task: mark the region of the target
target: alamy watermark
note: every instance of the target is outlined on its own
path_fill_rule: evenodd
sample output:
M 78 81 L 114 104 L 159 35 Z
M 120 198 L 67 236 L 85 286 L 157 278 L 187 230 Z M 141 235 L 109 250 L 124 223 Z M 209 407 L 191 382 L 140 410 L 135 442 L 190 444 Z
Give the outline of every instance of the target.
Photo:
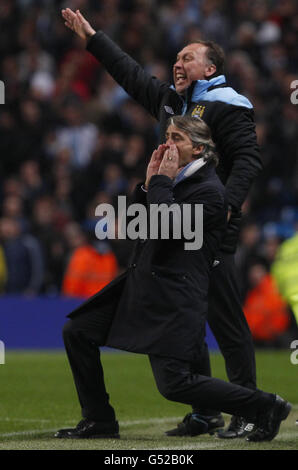
M 0 80 L 0 104 L 5 104 L 5 87 L 4 82 Z
M 5 347 L 4 342 L 0 340 L 0 364 L 5 364 Z
M 298 340 L 293 340 L 291 343 L 290 348 L 294 350 L 291 354 L 290 359 L 291 363 L 295 365 L 297 365 L 298 363 Z
M 140 239 L 185 240 L 184 246 L 185 250 L 197 250 L 201 248 L 203 244 L 203 204 L 184 204 L 180 205 L 176 203 L 169 205 L 164 203 L 158 204 L 151 204 L 147 206 L 139 203 L 132 204 L 127 207 L 126 200 L 126 196 L 118 196 L 117 218 L 114 206 L 110 204 L 99 204 L 96 208 L 95 215 L 100 218 L 95 227 L 95 234 L 97 238 L 101 240 L 108 239 L 126 239 L 135 240 Z
M 291 82 L 290 88 L 294 90 L 291 94 L 290 99 L 292 104 L 297 105 L 298 103 L 298 80 L 295 80 Z

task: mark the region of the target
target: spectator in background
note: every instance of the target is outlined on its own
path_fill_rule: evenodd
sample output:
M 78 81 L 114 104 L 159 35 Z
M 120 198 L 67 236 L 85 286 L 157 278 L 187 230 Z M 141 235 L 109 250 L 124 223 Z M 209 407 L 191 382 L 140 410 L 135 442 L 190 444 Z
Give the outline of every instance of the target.
M 65 125 L 61 126 L 57 131 L 57 136 L 56 136 L 58 148 L 62 149 L 65 148 L 69 149 L 70 153 L 70 162 L 72 166 L 77 169 L 84 168 L 90 162 L 92 154 L 95 150 L 98 137 L 98 131 L 95 125 L 85 121 L 79 105 L 74 103 L 68 103 L 64 109 L 63 114 L 65 121 Z
M 49 89 L 43 88 L 43 91 L 46 95 L 46 97 L 51 98 L 53 90 L 54 77 L 55 73 L 55 61 L 54 57 L 41 47 L 40 41 L 29 39 L 28 43 L 24 49 L 20 53 L 17 58 L 20 72 L 19 77 L 21 81 L 30 83 L 30 87 L 36 85 L 36 77 L 40 74 L 47 78 Z M 44 96 L 42 92 L 41 96 L 38 93 L 37 97 L 41 97 Z
M 6 178 L 3 182 L 3 183 L 1 187 L 2 198 L 4 199 L 5 197 L 14 196 L 19 197 L 21 198 L 23 193 L 22 190 L 22 185 L 17 175 Z
M 145 156 L 145 144 L 144 140 L 141 135 L 133 134 L 128 138 L 122 160 L 122 168 L 125 176 L 128 181 L 130 177 L 138 176 L 141 178 L 145 170 L 145 166 L 147 159 Z
M 235 259 L 237 266 L 238 272 L 240 277 L 241 295 L 242 301 L 245 297 L 249 287 L 248 276 L 248 272 L 251 260 L 251 259 L 255 259 L 257 255 L 258 245 L 261 236 L 259 228 L 257 223 L 253 221 L 248 221 L 244 223 L 242 229 L 240 233 L 240 242 L 236 252 Z
M 135 242 L 127 238 L 123 239 L 118 237 L 118 218 L 122 216 L 119 214 L 115 221 L 115 239 L 109 239 L 109 248 L 103 251 L 109 251 L 110 248 L 117 259 L 118 271 L 120 273 L 127 269 L 131 255 L 132 249 Z M 96 207 L 101 204 L 112 204 L 113 198 L 107 193 L 103 191 L 98 191 L 87 207 L 86 216 L 82 224 L 82 229 L 90 234 L 95 234 L 96 225 L 99 221 L 98 217 L 95 215 Z M 140 180 L 130 182 L 131 186 L 131 190 L 127 191 L 130 197 L 136 185 Z M 100 246 L 101 250 L 106 244 L 106 242 L 101 242 L 99 246 L 99 242 L 96 247 Z
M 183 39 L 184 33 L 187 28 L 200 20 L 200 10 L 198 6 L 187 0 L 175 0 L 171 3 L 166 1 L 166 5 L 161 9 L 161 23 L 165 31 L 167 32 L 166 37 L 167 44 L 165 44 L 170 55 L 170 63 L 173 63 L 177 52 L 181 46 L 181 43 Z
M 73 206 L 72 197 L 72 191 L 73 187 L 71 177 L 68 175 L 58 177 L 55 182 L 54 194 L 57 210 L 57 214 L 59 214 L 60 224 L 64 225 L 75 217 L 75 210 Z
M 22 101 L 25 101 L 26 97 L 24 95 L 24 86 L 21 81 L 19 77 L 19 69 L 17 59 L 14 54 L 8 54 L 6 51 L 1 62 L 1 79 L 5 85 L 5 95 L 6 103 L 13 103 L 15 107 L 20 93 L 22 96 Z
M 124 100 L 127 100 L 128 96 L 124 90 L 118 85 L 108 73 L 102 71 L 100 81 L 95 91 L 95 95 L 90 100 L 87 106 L 89 113 L 96 119 L 100 119 L 101 116 L 107 113 L 110 113 L 111 109 L 117 109 L 121 105 Z
M 287 334 L 290 324 L 290 315 L 286 303 L 282 298 L 277 288 L 276 283 L 262 262 L 256 262 L 249 268 L 248 277 L 250 286 L 244 304 L 244 311 L 256 345 L 260 346 L 275 347 L 287 347 L 289 343 L 289 338 Z
M 40 293 L 44 276 L 44 262 L 39 242 L 32 235 L 26 234 L 22 234 L 19 222 L 15 219 L 5 217 L 0 220 L 0 238 L 6 264 L 7 276 L 5 288 L 5 292 L 11 294 L 37 295 Z
M 20 126 L 17 132 L 17 138 L 22 147 L 23 159 L 25 160 L 29 159 L 37 161 L 41 160 L 43 140 L 46 130 L 47 122 L 45 117 L 45 113 L 42 109 L 41 105 L 35 100 L 29 98 L 21 101 L 20 106 Z
M 18 134 L 18 129 L 16 115 L 7 109 L 1 113 L 0 109 L 0 150 L 1 154 L 0 167 L 0 178 L 17 172 L 19 167 L 22 162 L 23 156 L 23 151 L 19 142 L 16 137 Z
M 52 54 L 56 59 L 57 71 L 54 95 L 54 101 L 57 106 L 63 106 L 64 102 L 66 96 L 76 96 L 82 103 L 86 103 L 91 97 L 98 69 L 98 65 L 91 55 L 82 54 L 82 45 L 80 41 L 68 41 L 66 37 L 65 39 L 62 32 L 62 38 L 63 42 L 61 52 L 57 49 L 53 49 Z M 59 22 L 59 30 L 61 26 Z M 57 56 L 59 59 L 57 62 Z
M 96 207 L 101 204 L 112 204 L 113 199 L 110 194 L 104 191 L 98 191 L 87 205 L 84 220 L 82 224 L 82 227 L 86 232 L 95 234 L 95 228 L 99 218 L 95 215 Z
M 71 223 L 66 226 L 64 233 L 70 248 L 70 254 L 68 264 L 64 275 L 62 287 L 62 293 L 67 296 L 82 298 L 87 298 L 93 295 L 114 279 L 118 273 L 117 261 L 115 256 L 109 248 L 106 252 L 100 252 L 88 241 L 88 237 L 77 223 Z
M 36 238 L 40 241 L 42 249 L 45 266 L 44 282 L 43 287 L 43 292 L 57 293 L 60 292 L 61 288 L 62 279 L 65 267 L 65 256 L 66 246 L 62 232 L 62 228 L 59 224 L 56 201 L 52 196 L 46 194 L 38 198 L 33 204 L 31 218 L 32 228 L 32 232 Z
M 24 204 L 23 200 L 20 196 L 14 195 L 10 195 L 3 198 L 2 213 L 2 217 L 12 219 L 17 221 L 20 226 L 21 233 L 27 232 L 29 228 L 29 222 L 26 217 L 24 211 Z
M 228 42 L 229 29 L 228 26 L 227 17 L 223 13 L 222 7 L 224 3 L 220 0 L 203 0 L 201 3 L 201 11 L 202 15 L 200 23 L 203 35 L 214 41 L 218 43 L 223 47 L 226 47 Z
M 125 193 L 127 185 L 127 181 L 124 176 L 120 166 L 114 163 L 112 163 L 107 165 L 104 171 L 102 182 L 99 186 L 99 190 L 105 192 L 114 199 L 120 194 Z
M 297 326 L 298 328 L 298 254 L 298 231 L 294 235 L 282 243 L 276 255 L 276 258 L 273 262 L 271 268 L 271 272 L 277 284 L 279 291 L 283 298 L 290 305 L 295 317 Z
M 22 190 L 22 195 L 26 212 L 29 213 L 35 200 L 47 191 L 47 183 L 45 179 L 41 173 L 39 163 L 33 160 L 27 160 L 20 166 L 19 170 L 18 175 Z
M 1 242 L 0 245 L 0 295 L 4 294 L 5 292 L 5 288 L 7 280 L 7 268 L 4 250 Z
M 3 57 L 7 54 L 16 52 L 16 47 L 18 28 L 17 24 L 19 23 L 20 19 L 18 6 L 15 4 L 17 3 L 10 0 L 4 0 L 1 2 L 0 15 L 0 29 L 1 33 L 0 48 L 0 57 Z

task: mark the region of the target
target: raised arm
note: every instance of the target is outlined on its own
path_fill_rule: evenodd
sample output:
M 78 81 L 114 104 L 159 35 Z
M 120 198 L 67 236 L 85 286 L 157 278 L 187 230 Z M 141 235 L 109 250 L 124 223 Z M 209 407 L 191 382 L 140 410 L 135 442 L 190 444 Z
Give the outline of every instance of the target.
M 62 15 L 66 26 L 80 36 L 86 43 L 87 50 L 104 66 L 107 71 L 122 88 L 154 117 L 159 121 L 159 114 L 162 100 L 165 94 L 171 93 L 170 84 L 162 82 L 148 73 L 131 57 L 127 54 L 117 45 L 102 31 L 95 31 L 89 23 L 78 10 L 74 12 L 68 8 L 62 11 Z

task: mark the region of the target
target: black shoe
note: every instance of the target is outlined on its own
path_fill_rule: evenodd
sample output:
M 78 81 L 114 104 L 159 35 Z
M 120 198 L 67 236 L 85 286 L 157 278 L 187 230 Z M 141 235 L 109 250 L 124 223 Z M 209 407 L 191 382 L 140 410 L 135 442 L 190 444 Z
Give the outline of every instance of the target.
M 232 416 L 230 423 L 227 429 L 219 431 L 217 435 L 219 438 L 226 439 L 241 438 L 245 437 L 251 433 L 255 429 L 255 425 L 253 423 L 249 423 L 248 421 L 241 417 L 236 416 Z
M 165 432 L 166 436 L 195 436 L 208 433 L 211 435 L 224 426 L 224 422 L 223 418 L 221 414 L 213 416 L 205 416 L 198 413 L 190 413 L 185 416 L 182 422 L 178 424 L 176 428 Z
M 67 428 L 58 430 L 54 436 L 54 437 L 59 438 L 77 439 L 100 438 L 119 438 L 119 427 L 117 421 L 109 422 L 97 422 L 91 421 L 87 419 L 82 419 L 75 428 Z
M 276 395 L 275 401 L 271 408 L 266 412 L 261 415 L 257 421 L 255 431 L 249 435 L 246 439 L 248 441 L 253 442 L 270 441 L 278 434 L 281 422 L 286 419 L 289 414 L 291 410 L 291 405 L 280 397 L 281 396 Z

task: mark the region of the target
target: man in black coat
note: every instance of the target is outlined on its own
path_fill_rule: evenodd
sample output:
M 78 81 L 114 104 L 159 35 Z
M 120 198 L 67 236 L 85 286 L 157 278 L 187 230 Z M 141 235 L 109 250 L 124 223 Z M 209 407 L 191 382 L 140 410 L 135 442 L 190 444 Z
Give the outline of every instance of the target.
M 228 216 L 229 221 L 225 237 L 222 242 L 221 249 L 211 277 L 208 314 L 208 322 L 225 359 L 227 374 L 230 381 L 252 389 L 256 389 L 256 371 L 253 340 L 242 309 L 234 260 L 241 218 L 241 208 L 253 180 L 262 168 L 256 137 L 252 104 L 246 98 L 227 86 L 223 73 L 224 57 L 220 48 L 212 42 L 200 42 L 188 45 L 181 50 L 173 67 L 174 87 L 157 79 L 144 71 L 142 67 L 123 51 L 101 31 L 96 32 L 80 13 L 67 9 L 62 12 L 67 26 L 87 41 L 87 50 L 94 55 L 111 75 L 126 91 L 133 98 L 160 122 L 160 141 L 164 142 L 165 123 L 170 116 L 189 114 L 200 117 L 209 125 L 219 156 L 217 173 L 225 186 L 229 208 Z M 208 422 L 208 431 L 212 431 L 224 425 L 222 416 L 212 409 L 193 406 L 193 413 L 188 414 L 180 425 L 176 429 L 169 431 L 167 435 L 188 435 L 195 426 L 198 434 L 207 430 L 205 424 L 201 427 L 200 422 Z M 227 431 L 219 435 L 227 438 L 244 436 L 253 428 L 250 424 L 238 417 L 233 418 Z M 206 346 L 204 362 L 200 363 L 198 371 L 206 375 L 211 375 L 208 350 Z
M 70 319 L 64 328 L 64 341 L 82 409 L 83 420 L 75 428 L 59 430 L 55 436 L 59 438 L 94 438 L 119 437 L 118 423 L 105 388 L 99 346 L 106 345 L 132 352 L 148 354 L 157 386 L 161 394 L 167 399 L 186 404 L 208 407 L 243 417 L 258 424 L 258 430 L 246 438 L 252 441 L 272 440 L 278 433 L 280 422 L 287 417 L 291 409 L 290 404 L 275 395 L 247 388 L 197 373 L 196 366 L 204 356 L 205 321 L 208 307 L 208 291 L 210 275 L 226 225 L 227 206 L 224 187 L 215 172 L 215 149 L 208 126 L 197 118 L 176 116 L 170 119 L 166 132 L 166 145 L 162 145 L 154 152 L 148 166 L 145 184 L 137 186 L 133 202 L 146 207 L 149 220 L 148 238 L 137 242 L 130 269 L 70 314 Z M 191 224 L 193 237 L 203 228 L 201 244 L 195 246 L 186 244 L 185 223 Z M 152 219 L 152 209 L 160 205 L 161 215 L 160 219 Z M 158 220 L 158 236 L 151 238 L 153 220 Z M 162 229 L 166 214 L 169 222 L 165 234 Z M 199 216 L 198 207 L 202 208 L 203 218 Z

